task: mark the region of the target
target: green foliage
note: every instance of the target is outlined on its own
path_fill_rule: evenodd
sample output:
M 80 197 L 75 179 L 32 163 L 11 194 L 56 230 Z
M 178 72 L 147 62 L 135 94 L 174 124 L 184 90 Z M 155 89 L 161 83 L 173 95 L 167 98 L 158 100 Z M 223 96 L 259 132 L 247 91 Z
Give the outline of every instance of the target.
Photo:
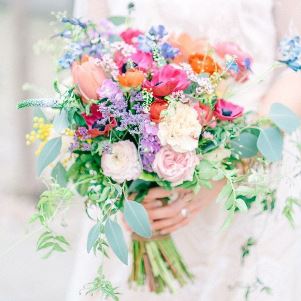
M 107 240 L 110 246 L 116 255 L 124 264 L 128 264 L 128 250 L 123 234 L 122 230 L 118 223 L 110 219 L 107 219 L 104 229 Z
M 282 156 L 283 144 L 283 140 L 282 136 L 280 132 L 277 128 L 266 128 L 261 130 L 258 138 L 257 145 L 257 146 L 259 150 L 262 154 L 268 161 L 273 162 L 281 160 Z
M 251 133 L 247 132 L 242 132 L 238 137 L 232 140 L 231 141 L 231 146 L 235 154 L 238 154 L 239 157 L 244 158 L 248 158 L 252 157 L 256 155 L 258 151 L 257 144 L 257 136 Z
M 57 137 L 48 141 L 43 148 L 38 158 L 37 163 L 37 171 L 39 176 L 40 176 L 43 170 L 51 163 L 55 160 L 60 153 L 60 152 L 62 145 L 62 139 L 61 137 Z
M 246 242 L 242 245 L 241 250 L 241 262 L 244 263 L 246 257 L 250 255 L 250 248 L 255 245 L 256 245 L 256 241 L 253 237 L 249 237 Z
M 51 175 L 54 179 L 61 187 L 65 187 L 67 186 L 68 178 L 66 170 L 63 165 L 62 165 L 59 161 L 53 169 Z
M 21 109 L 31 107 L 44 107 L 59 108 L 59 104 L 57 100 L 49 98 L 40 98 L 36 99 L 27 99 L 22 101 L 17 104 L 17 109 Z
M 269 113 L 269 116 L 274 123 L 282 130 L 288 133 L 291 133 L 295 131 L 300 125 L 300 118 L 286 106 L 280 103 L 274 103 L 271 107 L 271 109 Z
M 45 258 L 45 259 L 52 255 L 54 252 L 66 252 L 66 247 L 70 246 L 69 245 L 69 244 L 63 236 L 59 235 L 55 235 L 53 231 L 48 230 L 43 233 L 39 238 L 37 244 L 37 249 L 38 251 L 47 250 L 47 253 L 42 257 Z
M 98 223 L 94 225 L 89 232 L 88 236 L 87 245 L 87 251 L 89 254 L 93 247 L 96 243 L 101 233 L 101 225 Z
M 118 294 L 119 296 L 119 292 L 118 292 L 116 287 L 113 287 L 112 283 L 106 279 L 102 272 L 100 271 L 99 270 L 97 277 L 91 282 L 87 284 L 86 289 L 86 294 L 92 294 L 92 295 L 99 292 L 106 298 L 110 298 L 115 301 L 119 300 Z
M 301 207 L 301 201 L 295 198 L 291 197 L 288 197 L 286 201 L 285 207 L 284 207 L 282 212 L 283 214 L 287 219 L 293 228 L 295 226 L 294 215 L 295 207 Z
M 127 17 L 123 16 L 111 16 L 113 17 L 109 17 L 108 20 L 113 23 L 113 24 L 117 26 L 121 25 L 125 23 L 127 19 Z
M 67 128 L 68 128 L 69 124 L 68 119 L 68 115 L 65 109 L 62 109 L 55 117 L 53 121 L 53 125 L 56 132 L 59 134 Z
M 134 232 L 141 236 L 146 238 L 150 238 L 152 234 L 149 218 L 144 206 L 137 202 L 133 201 L 125 201 L 124 204 L 124 216 L 127 223 Z

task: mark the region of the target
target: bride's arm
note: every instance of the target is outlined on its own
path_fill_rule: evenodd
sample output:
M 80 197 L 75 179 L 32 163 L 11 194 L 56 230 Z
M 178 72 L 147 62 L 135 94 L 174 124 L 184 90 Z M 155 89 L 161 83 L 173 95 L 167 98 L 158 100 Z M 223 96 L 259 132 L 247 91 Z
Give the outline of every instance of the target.
M 260 107 L 260 113 L 265 114 L 273 102 L 281 102 L 291 108 L 295 112 L 301 116 L 301 72 L 297 72 L 287 69 L 277 76 L 274 83 L 262 100 L 262 103 Z M 288 35 L 290 29 L 297 34 L 301 36 L 301 4 L 299 0 L 280 0 L 275 6 L 275 20 L 279 40 Z

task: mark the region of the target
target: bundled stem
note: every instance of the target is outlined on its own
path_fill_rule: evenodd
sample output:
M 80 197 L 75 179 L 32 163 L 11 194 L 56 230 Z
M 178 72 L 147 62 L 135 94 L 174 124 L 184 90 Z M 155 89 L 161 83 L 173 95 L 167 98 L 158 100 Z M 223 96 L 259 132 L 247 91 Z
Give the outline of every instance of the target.
M 184 286 L 187 282 L 192 280 L 193 278 L 177 249 L 170 235 L 157 237 L 149 240 L 144 239 L 133 234 L 132 246 L 133 256 L 132 272 L 129 281 L 139 286 L 143 286 L 147 284 L 151 292 L 161 293 L 167 289 L 171 292 L 175 291 L 177 285 Z

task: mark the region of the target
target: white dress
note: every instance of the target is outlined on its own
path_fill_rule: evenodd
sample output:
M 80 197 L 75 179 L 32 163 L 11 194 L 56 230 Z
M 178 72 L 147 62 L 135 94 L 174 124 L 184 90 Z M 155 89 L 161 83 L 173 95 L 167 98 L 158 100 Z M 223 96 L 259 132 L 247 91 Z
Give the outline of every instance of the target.
M 129 269 L 113 258 L 107 265 L 107 275 L 120 289 L 122 301 L 155 300 L 225 301 L 257 300 L 290 301 L 301 300 L 301 230 L 299 225 L 293 230 L 282 214 L 285 199 L 290 195 L 301 198 L 300 177 L 294 179 L 297 165 L 292 156 L 294 145 L 287 139 L 285 148 L 290 150 L 284 154 L 286 165 L 280 170 L 285 176 L 279 187 L 277 204 L 273 213 L 259 216 L 254 213 L 238 214 L 230 228 L 225 231 L 219 230 L 225 218 L 225 211 L 213 201 L 192 223 L 173 234 L 173 238 L 195 277 L 195 282 L 182 288 L 174 295 L 167 294 L 157 295 L 142 291 L 128 290 L 127 283 Z M 172 0 L 137 0 L 134 15 L 136 27 L 146 29 L 153 24 L 164 24 L 167 29 L 178 32 L 184 31 L 196 37 L 207 37 L 211 42 L 222 41 L 234 41 L 254 57 L 254 77 L 264 73 L 272 64 L 276 54 L 276 32 L 274 23 L 273 0 Z M 86 255 L 84 249 L 87 232 L 90 226 L 84 222 L 82 239 L 68 301 L 91 300 L 98 300 L 98 298 L 78 296 L 79 286 L 92 279 L 98 263 L 92 256 Z M 246 88 L 242 87 L 231 100 L 239 103 L 249 109 L 256 109 L 270 84 L 268 74 L 265 81 Z M 118 0 L 111 0 L 106 3 L 95 0 L 95 9 L 99 5 L 113 15 L 125 15 L 128 1 Z M 251 254 L 245 259 L 245 263 L 241 265 L 241 247 L 250 236 L 258 240 L 256 246 L 251 247 Z M 76 7 L 78 17 L 87 15 L 87 2 L 83 2 Z M 265 287 L 271 288 L 271 294 L 267 294 Z

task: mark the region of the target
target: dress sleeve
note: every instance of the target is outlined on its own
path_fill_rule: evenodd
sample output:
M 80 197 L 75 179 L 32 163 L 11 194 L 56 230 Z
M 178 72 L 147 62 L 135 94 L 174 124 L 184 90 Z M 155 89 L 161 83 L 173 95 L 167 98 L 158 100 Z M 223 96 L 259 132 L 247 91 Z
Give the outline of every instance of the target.
M 97 23 L 100 19 L 105 18 L 108 16 L 109 12 L 108 4 L 107 0 L 75 0 L 74 3 L 74 8 L 73 13 L 75 17 L 81 17 L 85 19 L 89 19 Z
M 277 34 L 279 40 L 288 35 L 296 34 L 301 35 L 301 0 L 276 0 L 274 8 L 275 10 L 275 20 L 276 24 Z

